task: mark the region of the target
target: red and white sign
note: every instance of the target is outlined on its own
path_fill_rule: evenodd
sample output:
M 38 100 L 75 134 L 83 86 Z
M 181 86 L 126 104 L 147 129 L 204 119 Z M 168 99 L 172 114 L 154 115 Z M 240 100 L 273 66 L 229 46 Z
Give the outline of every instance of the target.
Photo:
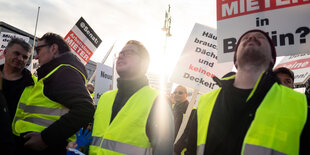
M 5 61 L 4 52 L 4 51 L 8 43 L 11 39 L 12 38 L 20 38 L 26 41 L 27 42 L 29 42 L 29 37 L 23 36 L 24 35 L 20 35 L 13 33 L 5 32 L 1 32 L 0 35 L 0 66 L 2 63 L 3 65 Z
M 102 41 L 101 40 L 88 24 L 87 24 L 85 20 L 81 17 L 77 23 L 73 27 L 65 37 L 65 41 L 66 41 L 73 51 L 73 53 L 77 55 L 83 63 L 84 64 L 86 64 L 89 60 L 97 48 L 98 48 Z
M 310 14 L 310 0 L 217 0 L 217 20 L 219 55 L 219 62 L 233 61 L 234 48 L 240 36 L 245 32 L 252 29 L 260 29 L 268 33 L 275 45 L 277 52 L 277 56 L 282 56 L 291 55 L 309 52 L 310 42 L 310 22 L 309 18 Z
M 303 84 L 309 79 L 310 73 L 310 54 L 297 54 L 299 55 L 288 56 L 284 57 L 281 61 L 276 67 L 277 68 L 281 67 L 285 67 L 293 71 L 294 73 L 294 84 Z
M 216 30 L 212 28 L 196 23 L 184 48 L 183 52 L 178 61 L 170 80 L 173 82 L 184 85 L 191 88 L 196 89 L 204 93 L 212 90 L 218 88 L 218 87 L 212 78 L 216 76 L 220 78 L 227 73 L 231 71 L 233 65 L 231 62 L 225 63 L 217 63 L 218 56 L 217 55 L 217 41 Z

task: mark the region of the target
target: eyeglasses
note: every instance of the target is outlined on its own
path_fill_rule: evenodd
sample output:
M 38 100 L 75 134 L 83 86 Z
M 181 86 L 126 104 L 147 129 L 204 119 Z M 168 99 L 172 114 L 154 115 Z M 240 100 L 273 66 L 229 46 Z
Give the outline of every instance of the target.
M 131 50 L 125 50 L 127 51 L 123 51 L 119 53 L 118 58 L 121 57 L 119 56 L 126 57 L 131 56 L 137 54 L 135 51 Z
M 37 46 L 34 48 L 37 54 L 38 54 L 38 53 L 42 47 L 49 46 L 51 45 L 49 44 L 42 44 L 44 45 Z
M 181 95 L 185 93 L 181 91 L 180 91 L 175 91 L 174 94 L 176 94 Z

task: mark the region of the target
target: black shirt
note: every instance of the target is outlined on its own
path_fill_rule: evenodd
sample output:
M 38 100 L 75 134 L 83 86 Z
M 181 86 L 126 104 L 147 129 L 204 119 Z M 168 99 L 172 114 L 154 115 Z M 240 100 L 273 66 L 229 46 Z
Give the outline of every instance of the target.
M 8 110 L 9 112 L 11 122 L 12 121 L 14 117 L 18 103 L 19 99 L 25 88 L 26 87 L 34 84 L 31 73 L 27 69 L 23 69 L 22 74 L 23 75 L 20 79 L 12 81 L 4 79 L 3 80 L 3 94 L 6 99 L 7 103 Z M 2 72 L 4 65 L 1 65 L 0 68 L 1 72 Z
M 251 108 L 252 104 L 246 102 L 247 98 L 250 93 L 252 89 L 239 89 L 233 86 L 233 81 L 228 81 L 231 83 L 227 86 L 228 88 L 220 92 L 219 96 L 225 96 L 225 98 L 218 98 L 217 102 L 222 104 L 215 104 L 213 110 L 210 121 L 208 130 L 208 134 L 206 142 L 205 150 L 205 154 L 217 154 L 221 155 L 228 154 L 241 154 L 241 149 L 243 140 L 248 128 L 248 127 L 253 119 L 252 115 L 248 115 L 248 109 Z M 225 113 L 225 115 L 222 114 Z
M 24 83 L 22 78 L 14 81 L 12 81 L 4 79 L 3 80 L 3 93 L 7 101 L 7 105 L 9 112 L 11 122 L 12 121 L 14 117 L 16 110 L 18 102 L 23 91 L 25 87 L 25 83 Z
M 0 125 L 1 123 L 0 132 L 0 146 L 1 152 L 9 154 L 14 154 L 15 146 L 14 138 L 12 133 L 11 124 L 9 117 L 8 109 L 7 108 L 5 99 L 2 91 L 0 87 Z M 1 80 L 2 80 L 1 78 L 0 79 Z M 1 81 L 0 82 L 1 84 Z
M 175 104 L 173 108 L 174 119 L 175 129 L 175 139 L 177 135 L 183 120 L 183 114 L 185 114 L 189 103 L 187 100 L 181 103 L 175 103 Z

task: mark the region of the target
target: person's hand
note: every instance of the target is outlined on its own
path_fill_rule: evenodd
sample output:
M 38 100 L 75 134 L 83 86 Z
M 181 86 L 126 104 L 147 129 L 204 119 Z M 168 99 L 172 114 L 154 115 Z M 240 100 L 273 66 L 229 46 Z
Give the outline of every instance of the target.
M 76 141 L 78 149 L 80 147 L 82 147 L 91 143 L 92 139 L 91 134 L 92 136 L 92 132 L 87 129 L 86 129 L 83 131 L 82 127 L 76 134 L 77 141 Z
M 29 139 L 25 142 L 24 146 L 31 149 L 39 151 L 41 151 L 47 148 L 48 147 L 45 143 L 42 138 L 41 133 L 37 132 L 31 132 L 24 135 L 25 140 L 26 139 Z
M 78 146 L 77 145 L 76 141 L 71 141 L 73 142 L 69 142 L 66 148 L 68 151 L 69 149 L 70 148 L 74 149 Z

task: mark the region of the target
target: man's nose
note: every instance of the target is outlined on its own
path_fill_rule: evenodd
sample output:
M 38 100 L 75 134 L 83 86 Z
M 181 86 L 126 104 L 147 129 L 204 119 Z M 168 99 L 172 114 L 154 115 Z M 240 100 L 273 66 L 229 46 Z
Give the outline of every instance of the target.
M 34 58 L 34 59 L 38 59 L 38 54 L 36 54 Z
M 249 40 L 257 40 L 257 37 L 254 35 L 250 35 L 248 39 Z
M 18 55 L 17 58 L 18 60 L 23 61 L 23 56 L 22 55 Z

